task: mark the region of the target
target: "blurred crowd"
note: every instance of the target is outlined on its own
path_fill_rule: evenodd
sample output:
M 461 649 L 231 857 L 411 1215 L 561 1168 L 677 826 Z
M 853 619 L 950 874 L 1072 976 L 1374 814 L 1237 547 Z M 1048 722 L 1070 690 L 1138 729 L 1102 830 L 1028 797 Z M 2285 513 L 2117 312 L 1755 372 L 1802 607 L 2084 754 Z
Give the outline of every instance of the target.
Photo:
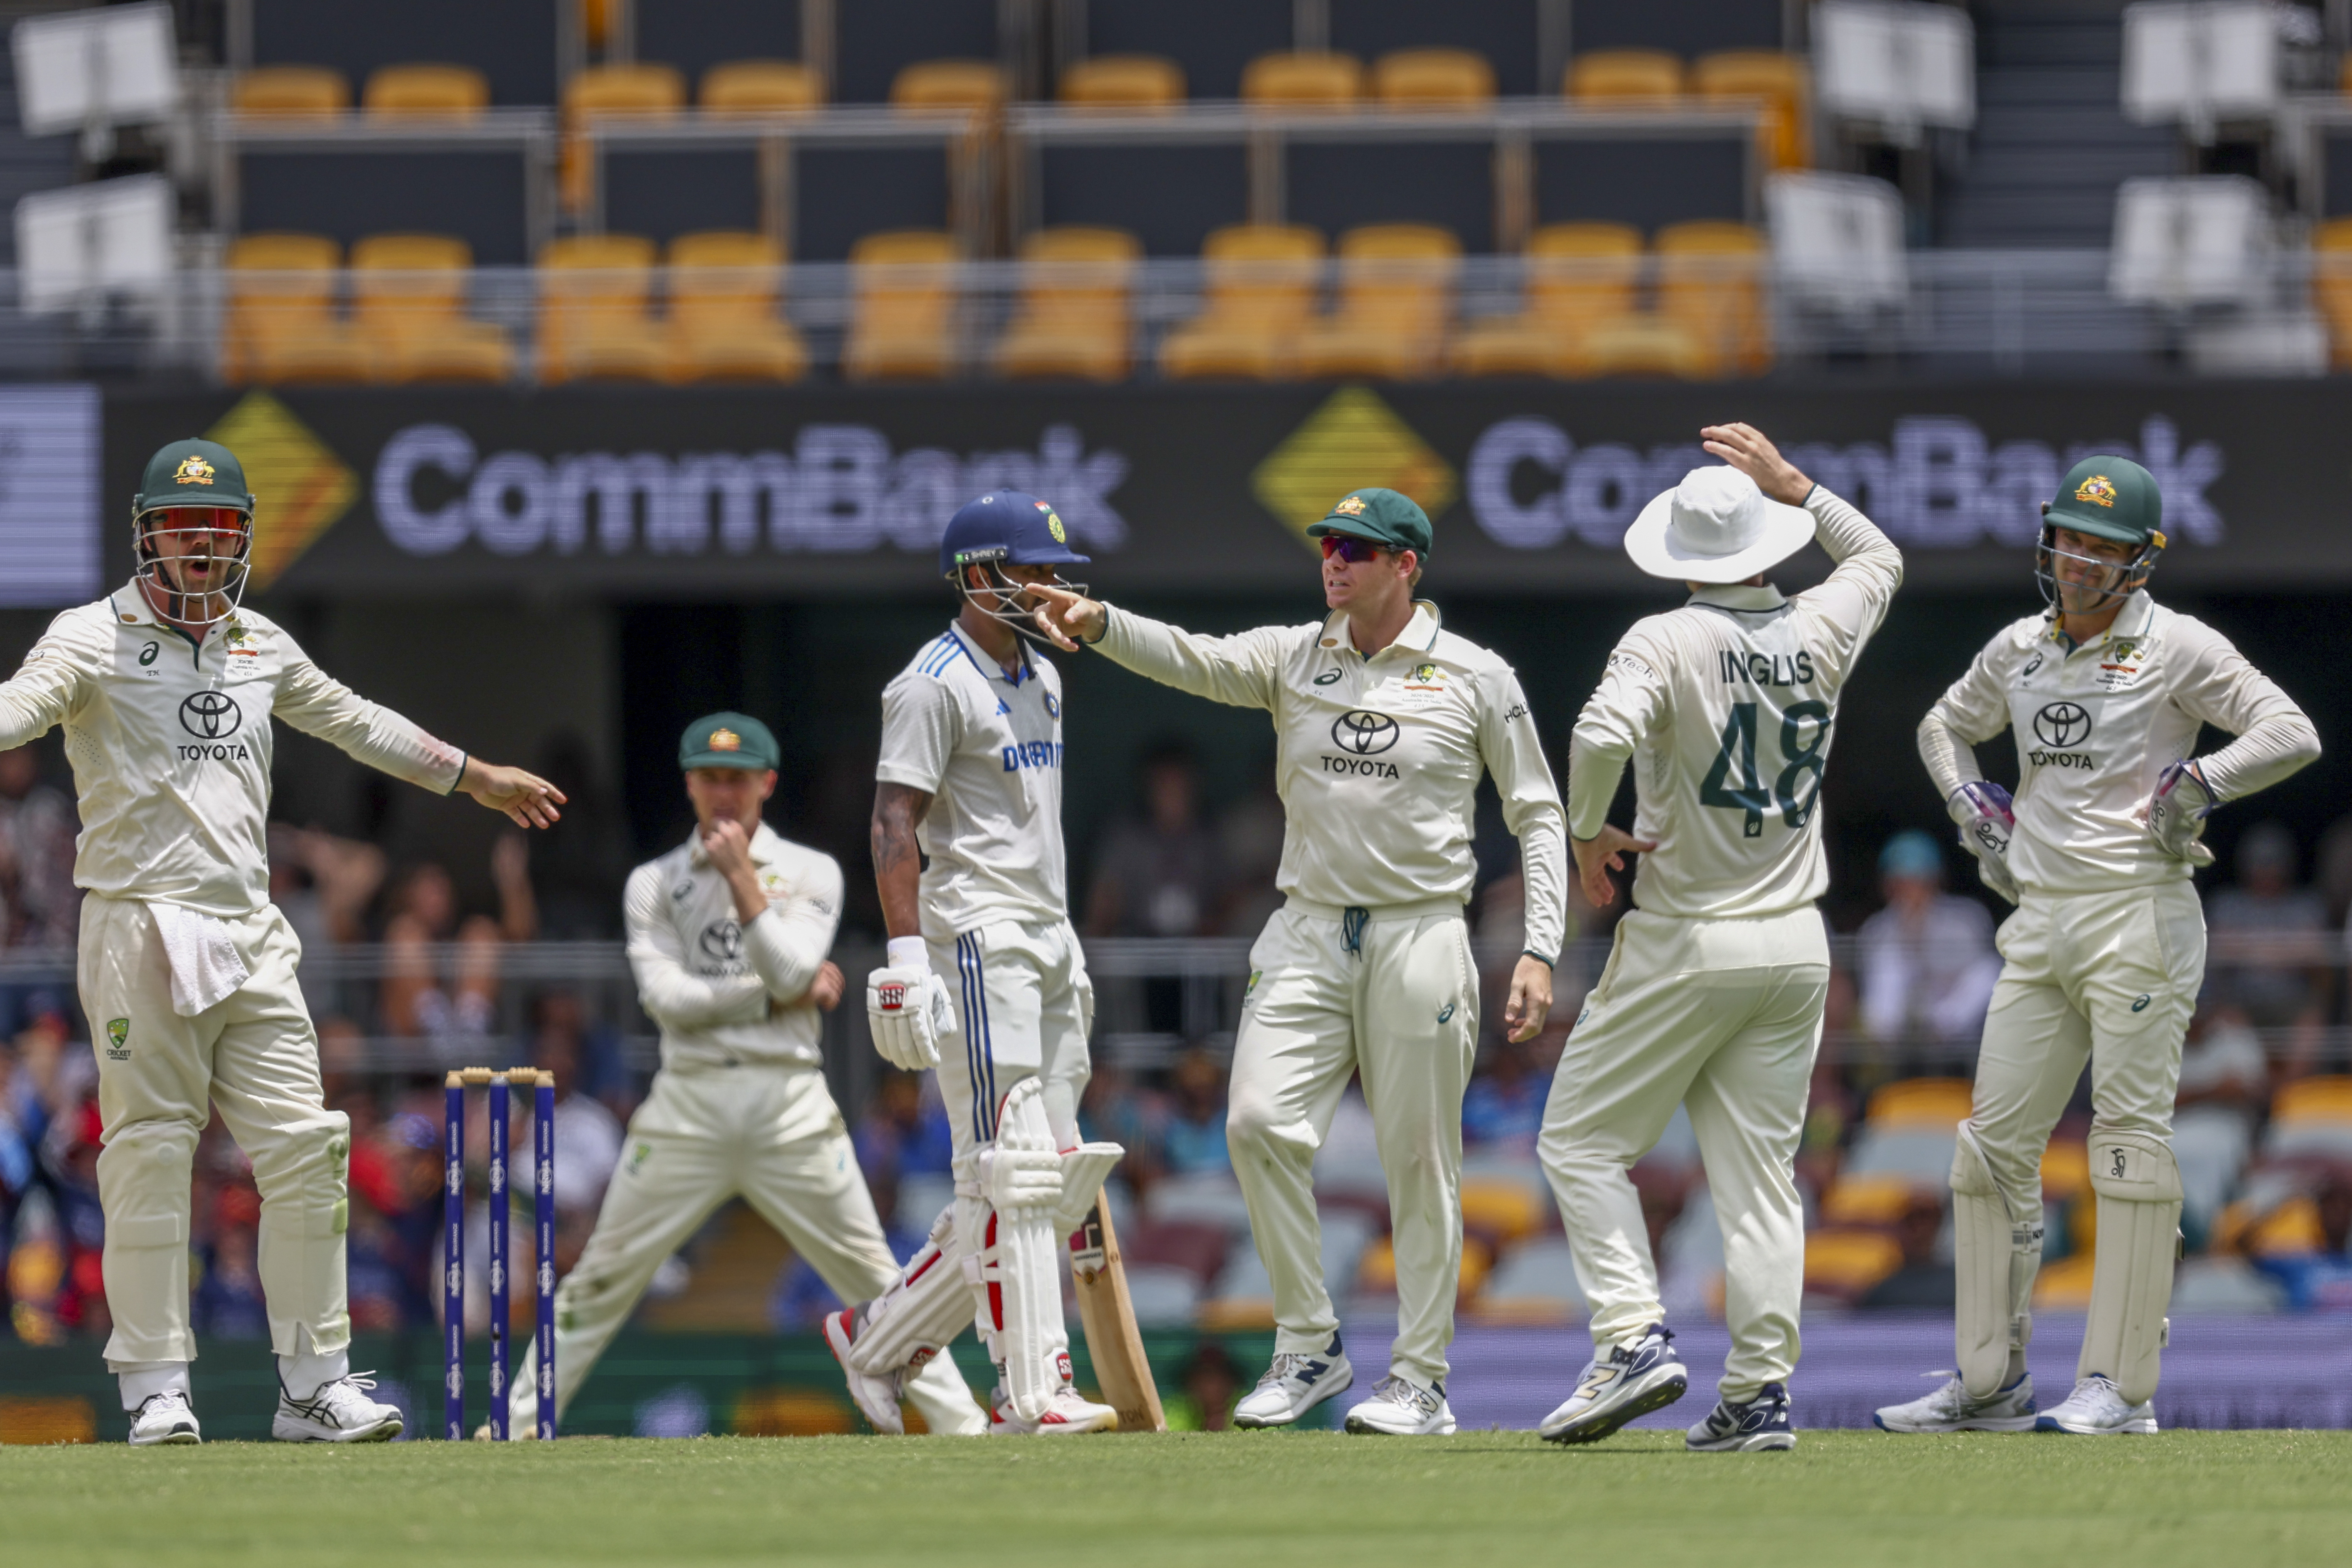
M 554 833 L 493 839 L 484 867 L 397 859 L 378 845 L 278 823 L 270 837 L 272 894 L 302 941 L 328 1100 L 352 1121 L 350 1279 L 355 1327 L 385 1331 L 429 1327 L 439 1308 L 441 1068 L 475 1062 L 546 1068 L 558 1081 L 558 1272 L 584 1244 L 643 1081 L 625 979 L 541 981 L 518 944 L 618 938 L 618 890 L 632 858 L 620 811 L 592 780 L 584 746 L 560 742 L 544 763 L 575 802 Z M 2352 817 L 2306 847 L 2275 822 L 2243 830 L 2207 896 L 2210 974 L 2184 1052 L 2175 1144 L 2189 1193 L 2179 1310 L 2352 1310 L 2352 1058 L 2341 975 L 2352 887 Z M 1812 1227 L 1808 1289 L 1822 1309 L 1949 1308 L 1952 1282 L 1944 1172 L 1994 979 L 1997 914 L 1947 837 L 1907 831 L 1875 847 L 1875 889 L 1843 936 L 1799 1168 Z M 105 1331 L 94 1067 L 72 993 L 74 808 L 27 749 L 0 754 L 0 1317 L 27 1342 Z M 1221 973 L 1210 979 L 1099 974 L 1096 1069 L 1080 1110 L 1087 1132 L 1130 1151 L 1110 1190 L 1140 1315 L 1158 1326 L 1257 1327 L 1268 1306 L 1224 1141 L 1225 1082 L 1240 985 Z M 1581 1301 L 1533 1151 L 1560 1046 L 1605 952 L 1613 916 L 1574 897 L 1551 1026 L 1526 1044 L 1504 1040 L 1496 1020 L 1525 921 L 1516 849 L 1489 803 L 1479 823 L 1473 932 L 1483 963 L 1485 1039 L 1465 1105 L 1465 1312 L 1495 1321 L 1572 1321 Z M 1088 942 L 1253 937 L 1274 907 L 1284 818 L 1270 790 L 1210 812 L 1194 756 L 1170 743 L 1144 753 L 1127 811 L 1086 847 L 1073 902 Z M 931 1079 L 882 1072 L 852 1116 L 858 1153 L 896 1250 L 910 1254 L 951 1192 L 948 1122 Z M 255 1261 L 258 1202 L 249 1168 L 216 1121 L 198 1150 L 193 1246 L 196 1325 L 208 1335 L 266 1335 Z M 1351 1089 L 1318 1164 L 1329 1278 L 1368 1306 L 1392 1288 L 1370 1114 Z M 1634 1172 L 1675 1310 L 1719 1310 L 1720 1247 L 1694 1141 L 1681 1120 Z M 2084 1088 L 2051 1144 L 2045 1306 L 2087 1292 L 2091 1215 L 2082 1147 L 2091 1111 Z M 833 1303 L 821 1280 L 796 1260 L 778 1272 L 765 1315 L 778 1330 L 805 1330 Z M 1185 1420 L 1220 1421 L 1233 1372 L 1211 1343 L 1186 1366 Z M 470 1247 L 486 1251 L 488 1130 L 478 1100 L 469 1123 Z M 657 1278 L 651 1299 L 676 1297 L 691 1278 L 684 1258 Z M 530 1121 L 519 1096 L 510 1147 L 528 1160 Z

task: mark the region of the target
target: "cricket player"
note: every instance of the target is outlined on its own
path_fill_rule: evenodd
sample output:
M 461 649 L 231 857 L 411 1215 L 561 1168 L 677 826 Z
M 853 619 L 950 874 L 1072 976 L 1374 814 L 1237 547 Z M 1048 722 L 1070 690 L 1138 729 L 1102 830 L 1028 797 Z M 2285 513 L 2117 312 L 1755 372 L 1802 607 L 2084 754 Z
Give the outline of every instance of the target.
M 1611 959 L 1567 1042 L 1549 1099 L 1538 1150 L 1560 1206 L 1596 1348 L 1570 1395 L 1538 1428 L 1550 1441 L 1589 1443 L 1683 1395 L 1688 1375 L 1673 1350 L 1631 1166 L 1654 1145 L 1678 1105 L 1687 1105 L 1724 1239 L 1729 1351 L 1714 1410 L 1686 1435 L 1691 1450 L 1739 1451 L 1793 1447 L 1787 1383 L 1798 1357 L 1805 1227 L 1793 1169 L 1831 973 L 1824 927 L 1814 904 L 1828 884 L 1817 811 L 1842 692 L 1902 580 L 1901 553 L 1864 516 L 1792 467 L 1759 430 L 1737 423 L 1703 429 L 1704 448 L 1730 466 L 1697 468 L 1644 509 L 1626 535 L 1625 551 L 1644 572 L 1693 589 L 1683 607 L 1637 621 L 1617 646 L 1571 736 L 1569 816 L 1581 886 L 1596 907 L 1614 901 L 1611 873 L 1627 850 L 1642 853 L 1632 909 L 1618 924 Z M 1762 574 L 1816 540 L 1837 564 L 1821 586 L 1785 598 Z M 1634 767 L 1638 809 L 1632 835 L 1606 817 L 1627 763 Z
M 825 1331 L 860 1408 L 887 1431 L 897 1387 L 973 1322 L 1000 1372 L 990 1426 L 996 1435 L 1071 1435 L 1115 1428 L 1118 1411 L 1081 1397 L 1073 1386 L 1059 1282 L 1058 1246 L 1086 1217 L 1103 1180 L 1124 1152 L 1118 1144 L 1079 1142 L 1076 1110 L 1087 1078 L 1093 992 L 1067 910 L 1062 828 L 1062 701 L 1059 672 L 1028 649 L 1038 584 L 1055 581 L 1058 566 L 1083 563 L 1049 504 L 1022 491 L 994 490 L 963 506 L 950 521 L 940 543 L 940 568 L 961 595 L 958 616 L 887 685 L 870 840 L 888 939 L 887 963 L 868 977 L 867 1015 L 877 1052 L 905 1071 L 936 1068 L 951 1124 L 956 1198 L 890 1289 L 826 1320 Z
M 1226 1132 L 1257 1247 L 1273 1281 L 1277 1332 L 1272 1365 L 1234 1415 L 1242 1426 L 1285 1426 L 1353 1383 L 1325 1279 L 1311 1166 L 1351 1074 L 1360 1072 L 1388 1184 L 1401 1312 L 1389 1375 L 1345 1417 L 1349 1432 L 1424 1436 L 1455 1429 L 1444 1392 L 1462 1247 L 1461 1107 L 1479 1038 L 1478 984 L 1463 913 L 1476 874 L 1471 850 L 1475 794 L 1482 773 L 1493 776 L 1507 826 L 1520 840 L 1527 892 L 1527 948 L 1515 965 L 1504 1023 L 1515 1041 L 1534 1037 L 1551 1006 L 1551 973 L 1564 938 L 1566 859 L 1560 804 L 1517 678 L 1504 660 L 1442 627 L 1437 606 L 1412 595 L 1432 546 L 1432 525 L 1417 503 L 1391 489 L 1351 491 L 1307 531 L 1321 541 L 1326 619 L 1210 638 L 1051 588 L 1050 625 L 1069 647 L 1080 641 L 1133 671 L 1223 703 L 1268 710 L 1277 735 L 1276 782 L 1287 819 L 1278 885 L 1286 900 L 1257 939 L 1235 1051 Z
M 624 898 L 628 954 L 645 1012 L 661 1026 L 662 1068 L 630 1123 L 623 1152 L 583 1257 L 558 1289 L 555 1374 L 558 1412 L 568 1405 L 660 1267 L 723 1201 L 740 1194 L 845 1301 L 880 1294 L 898 1273 L 823 1069 L 821 1015 L 839 1003 L 845 977 L 827 959 L 843 904 L 843 875 L 832 857 L 780 837 L 761 816 L 777 782 L 779 745 L 764 723 L 737 712 L 717 712 L 693 722 L 681 736 L 678 761 L 698 825 L 686 842 L 632 873 Z M 950 1360 L 940 1359 L 904 1388 L 931 1433 L 972 1436 L 987 1423 Z M 538 1370 L 533 1345 L 510 1385 L 510 1432 L 535 1431 Z M 894 1401 L 887 1429 L 903 1424 Z
M 2145 586 L 2165 542 L 2158 485 L 2132 460 L 2097 455 L 2074 465 L 2044 510 L 2035 573 L 2047 608 L 2000 631 L 1921 722 L 1918 746 L 1986 885 L 2018 905 L 1996 938 L 2004 964 L 1986 1018 L 1969 1119 L 1959 1124 L 1953 1169 L 1958 1375 L 1924 1398 L 1877 1411 L 1878 1426 L 1895 1432 L 2045 1430 L 2078 1434 L 2150 1434 L 2183 1191 L 2170 1138 L 2183 1038 L 2202 981 L 2206 935 L 2191 872 L 2212 860 L 2200 836 L 2212 809 L 2278 783 L 2319 755 L 2315 730 L 2295 703 L 2210 626 L 2156 604 Z M 2027 1363 L 2031 1293 L 2044 1246 L 2040 1161 L 2087 1059 L 2091 1075 L 2090 1177 L 2097 1222 L 2092 1292 L 2074 1391 L 2049 1412 L 2038 1412 Z M 2021 771 L 2015 796 L 1983 776 L 1971 748 L 2006 729 L 2014 731 Z M 2239 738 L 2203 757 L 2194 755 L 2206 723 Z
M 78 986 L 96 1039 L 104 1148 L 96 1171 L 105 1224 L 103 1272 L 113 1330 L 104 1355 L 119 1381 L 133 1446 L 200 1442 L 190 1391 L 189 1253 L 192 1159 L 214 1106 L 251 1163 L 261 1201 L 257 1260 L 281 1384 L 272 1435 L 289 1441 L 371 1442 L 399 1435 L 400 1413 L 368 1397 L 372 1381 L 349 1370 L 346 1263 L 348 1118 L 323 1104 L 317 1039 L 296 979 L 300 944 L 268 895 L 266 837 L 274 716 L 385 773 L 444 794 L 461 790 L 526 827 L 553 823 L 563 795 L 535 775 L 467 756 L 328 678 L 280 627 L 240 605 L 248 573 L 256 504 L 236 456 L 208 440 L 178 440 L 153 454 L 133 502 L 134 576 L 109 597 L 59 615 L 0 693 L 0 750 L 64 725 L 82 820 L 74 879 L 82 889 Z

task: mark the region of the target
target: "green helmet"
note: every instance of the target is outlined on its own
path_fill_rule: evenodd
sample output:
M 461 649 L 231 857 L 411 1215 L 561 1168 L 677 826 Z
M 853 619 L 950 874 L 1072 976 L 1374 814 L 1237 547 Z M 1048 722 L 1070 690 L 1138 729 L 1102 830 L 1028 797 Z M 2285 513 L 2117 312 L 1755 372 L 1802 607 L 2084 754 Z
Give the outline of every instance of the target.
M 2036 560 L 2036 576 L 2047 604 L 2059 609 L 2058 558 L 2081 559 L 2057 548 L 2056 533 L 2063 529 L 2137 547 L 2132 558 L 2121 563 L 2117 576 L 2102 591 L 2102 601 L 2126 598 L 2144 585 L 2167 542 L 2161 530 L 2162 508 L 2160 492 L 2153 476 L 2138 463 L 2118 456 L 2095 455 L 2076 463 L 2062 480 L 2055 499 L 2042 507 L 2043 522 Z
M 148 461 L 133 505 L 133 543 L 138 576 L 167 597 L 169 615 L 185 625 L 213 625 L 227 619 L 238 608 L 248 577 L 256 503 L 237 457 L 217 443 L 192 437 L 165 444 Z M 159 541 L 165 536 L 204 536 L 221 579 L 191 591 L 183 578 L 165 573 Z M 234 546 L 224 552 L 216 543 L 222 534 L 234 536 Z

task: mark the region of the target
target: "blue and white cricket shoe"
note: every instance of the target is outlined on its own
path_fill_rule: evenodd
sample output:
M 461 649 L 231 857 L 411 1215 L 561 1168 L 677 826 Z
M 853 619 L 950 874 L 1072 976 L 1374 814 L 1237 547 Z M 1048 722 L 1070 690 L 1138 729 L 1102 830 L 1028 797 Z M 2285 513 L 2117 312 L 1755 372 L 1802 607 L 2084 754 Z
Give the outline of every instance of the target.
M 1336 1332 L 1327 1350 L 1310 1354 L 1277 1353 L 1254 1390 L 1237 1405 L 1233 1419 L 1235 1426 L 1250 1429 L 1290 1425 L 1314 1406 L 1347 1390 L 1352 1384 L 1354 1373 Z
M 1394 1373 L 1380 1381 L 1370 1396 L 1349 1409 L 1343 1428 L 1350 1434 L 1404 1436 L 1450 1435 L 1457 1429 L 1441 1383 L 1424 1386 Z
M 2095 1373 L 2080 1379 L 2067 1398 L 2050 1411 L 2039 1415 L 2034 1423 L 2034 1430 L 2078 1435 L 2156 1435 L 2159 1429 L 2150 1404 L 2126 1405 L 2111 1378 Z
M 1790 1421 L 1790 1399 L 1784 1384 L 1776 1382 L 1765 1384 L 1753 1399 L 1737 1405 L 1720 1400 L 1706 1419 L 1687 1429 L 1686 1449 L 1696 1452 L 1744 1452 L 1792 1449 L 1797 1440 Z
M 2037 1412 L 2031 1373 L 2022 1373 L 2007 1386 L 1980 1400 L 1969 1395 L 1957 1373 L 1931 1373 L 1948 1380 L 1934 1392 L 1913 1401 L 1877 1409 L 1873 1421 L 1880 1430 L 1900 1434 L 1937 1434 L 1972 1431 L 2016 1433 L 2033 1429 Z
M 1605 1437 L 1641 1415 L 1674 1404 L 1687 1391 L 1688 1374 L 1672 1347 L 1672 1333 L 1662 1324 L 1652 1324 L 1633 1344 L 1613 1346 L 1605 1358 L 1596 1356 L 1584 1365 L 1572 1395 L 1541 1422 L 1537 1432 L 1545 1440 L 1567 1444 L 1589 1443 Z

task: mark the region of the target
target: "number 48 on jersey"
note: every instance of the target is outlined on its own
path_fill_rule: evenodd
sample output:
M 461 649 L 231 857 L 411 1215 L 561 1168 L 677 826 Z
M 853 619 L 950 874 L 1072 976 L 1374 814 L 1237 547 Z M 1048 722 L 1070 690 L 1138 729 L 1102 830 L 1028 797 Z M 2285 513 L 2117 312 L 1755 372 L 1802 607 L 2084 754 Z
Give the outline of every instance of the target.
M 1702 805 L 1744 812 L 1743 837 L 1760 837 L 1766 814 L 1775 809 L 1791 830 L 1803 828 L 1819 801 L 1832 720 L 1829 704 L 1816 700 L 1795 702 L 1782 713 L 1778 740 L 1782 764 L 1767 793 L 1759 768 L 1759 702 L 1751 700 L 1733 704 L 1722 731 L 1718 754 L 1701 784 L 1699 799 Z

